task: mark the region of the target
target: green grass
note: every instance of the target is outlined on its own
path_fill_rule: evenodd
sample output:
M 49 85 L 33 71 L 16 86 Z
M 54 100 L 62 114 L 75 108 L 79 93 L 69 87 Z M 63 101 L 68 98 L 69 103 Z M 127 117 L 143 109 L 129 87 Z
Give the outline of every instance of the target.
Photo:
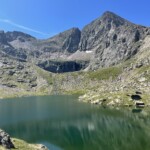
M 95 71 L 91 71 L 88 73 L 88 77 L 91 79 L 103 80 L 107 80 L 111 78 L 114 79 L 117 77 L 118 77 L 118 75 L 122 73 L 122 67 L 108 67 L 110 68 L 105 68 Z
M 146 66 L 144 66 L 138 69 L 137 72 L 139 74 L 145 73 L 146 71 L 150 71 L 150 65 Z M 144 76 L 147 78 L 147 81 L 150 81 L 150 73 L 148 73 Z
M 86 90 L 82 90 L 78 89 L 80 90 L 76 90 L 68 91 L 65 93 L 68 95 L 80 95 L 78 96 L 85 94 L 86 92 Z
M 52 73 L 46 71 L 36 66 L 34 66 L 34 68 L 41 77 L 46 80 L 49 85 L 52 85 L 53 83 Z
M 37 145 L 29 144 L 26 142 L 22 140 L 17 139 L 13 139 L 13 142 L 15 146 L 15 149 L 12 150 L 18 149 L 19 150 L 38 150 L 39 149 L 40 150 Z M 4 147 L 0 146 L 0 150 L 6 150 Z

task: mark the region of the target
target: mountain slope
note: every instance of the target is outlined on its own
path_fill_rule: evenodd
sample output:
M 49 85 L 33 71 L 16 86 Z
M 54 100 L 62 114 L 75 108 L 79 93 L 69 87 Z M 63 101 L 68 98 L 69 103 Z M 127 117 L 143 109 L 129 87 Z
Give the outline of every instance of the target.
M 81 99 L 81 100 L 93 103 L 102 104 L 101 101 L 106 100 L 104 104 L 113 105 L 130 105 L 135 103 L 131 98 L 137 91 L 143 94 L 142 97 L 145 104 L 149 105 L 149 98 L 150 78 L 149 74 L 150 70 L 150 28 L 134 24 L 126 20 L 111 12 L 105 12 L 102 17 L 100 17 L 84 27 L 81 31 L 77 28 L 70 29 L 48 39 L 43 40 L 39 40 L 31 36 L 24 33 L 13 31 L 15 32 L 8 32 L 0 31 L 0 90 L 1 98 L 7 97 L 27 95 L 60 94 L 85 94 Z

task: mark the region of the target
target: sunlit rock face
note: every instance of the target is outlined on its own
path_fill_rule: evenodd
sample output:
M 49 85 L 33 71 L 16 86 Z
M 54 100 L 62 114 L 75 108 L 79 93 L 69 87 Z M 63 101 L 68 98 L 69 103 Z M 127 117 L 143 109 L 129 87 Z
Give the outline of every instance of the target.
M 118 63 L 122 60 L 131 58 L 134 55 L 138 52 L 143 40 L 146 36 L 148 33 L 148 28 L 138 25 L 136 25 L 126 20 L 111 12 L 105 12 L 102 17 L 99 18 L 95 20 L 83 28 L 82 32 L 81 33 L 81 38 L 79 46 L 80 50 L 83 51 L 91 50 L 95 52 L 91 60 L 90 67 L 92 69 L 96 69 L 100 67 L 104 67 L 117 64 Z

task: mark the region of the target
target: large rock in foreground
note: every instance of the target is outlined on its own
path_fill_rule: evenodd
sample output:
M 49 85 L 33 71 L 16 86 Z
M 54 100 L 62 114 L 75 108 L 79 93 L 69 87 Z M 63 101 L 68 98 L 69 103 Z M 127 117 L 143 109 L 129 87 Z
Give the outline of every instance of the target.
M 12 142 L 9 134 L 4 131 L 0 129 L 0 145 L 1 145 L 8 149 L 15 148 L 14 144 Z

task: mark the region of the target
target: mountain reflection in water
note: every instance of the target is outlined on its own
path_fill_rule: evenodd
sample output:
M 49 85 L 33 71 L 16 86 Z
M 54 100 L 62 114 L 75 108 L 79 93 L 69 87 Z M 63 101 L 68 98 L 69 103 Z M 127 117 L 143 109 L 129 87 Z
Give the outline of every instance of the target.
M 65 150 L 149 150 L 150 144 L 149 140 L 150 138 L 150 121 L 149 114 L 143 113 L 144 111 L 140 113 L 132 113 L 132 111 L 126 110 L 106 109 L 94 106 L 87 104 L 77 102 L 77 97 L 71 96 L 46 96 L 44 97 L 38 97 L 22 98 L 14 100 L 6 100 L 0 102 L 0 127 L 8 132 L 11 136 L 23 139 L 31 143 L 47 143 L 52 150 L 60 150 L 56 148 L 58 147 L 52 149 L 52 145 L 55 145 Z

